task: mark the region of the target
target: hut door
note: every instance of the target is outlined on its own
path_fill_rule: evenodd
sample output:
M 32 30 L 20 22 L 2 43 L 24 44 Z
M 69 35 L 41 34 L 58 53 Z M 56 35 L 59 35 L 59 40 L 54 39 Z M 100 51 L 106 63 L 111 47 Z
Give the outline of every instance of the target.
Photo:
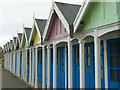
M 42 49 L 38 50 L 38 70 L 37 68 L 38 72 L 37 70 L 38 74 L 38 82 L 42 83 L 42 50 L 40 50 Z
M 80 88 L 80 72 L 79 59 L 79 45 L 74 45 L 73 48 L 73 88 Z
M 116 88 L 120 89 L 120 37 L 119 39 L 116 39 L 108 40 L 107 45 L 108 61 L 108 87 L 111 88 Z
M 94 70 L 95 70 L 94 67 L 94 52 L 93 43 L 88 43 L 86 44 L 85 45 L 85 51 L 84 49 L 85 53 L 85 88 L 95 88 L 95 76 L 94 73 L 95 75 Z
M 53 48 L 51 48 L 50 51 L 50 87 L 53 88 Z
M 65 48 L 63 47 L 59 47 L 57 51 L 57 88 L 65 88 Z

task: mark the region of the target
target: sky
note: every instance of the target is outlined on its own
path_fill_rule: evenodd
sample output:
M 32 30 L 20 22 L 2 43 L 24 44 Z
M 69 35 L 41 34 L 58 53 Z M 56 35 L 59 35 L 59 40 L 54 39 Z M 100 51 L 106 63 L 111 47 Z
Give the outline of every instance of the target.
M 13 36 L 17 36 L 17 32 L 18 32 L 22 33 L 23 31 L 23 25 L 27 27 L 32 27 L 33 21 L 33 13 L 36 18 L 43 19 L 47 19 L 49 15 L 49 11 L 50 12 L 53 0 L 0 0 L 0 46 L 4 47 L 2 46 L 5 44 L 7 43 L 5 42 L 9 42 L 12 38 L 13 40 Z M 76 4 L 81 4 L 82 0 L 55 0 L 53 1 L 62 2 Z

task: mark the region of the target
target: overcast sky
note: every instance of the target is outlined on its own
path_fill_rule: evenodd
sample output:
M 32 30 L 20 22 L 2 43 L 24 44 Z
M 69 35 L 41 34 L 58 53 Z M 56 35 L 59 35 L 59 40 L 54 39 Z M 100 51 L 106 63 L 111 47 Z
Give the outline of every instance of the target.
M 33 21 L 33 13 L 34 13 L 36 18 L 47 19 L 51 8 L 52 2 L 53 0 L 0 0 L 0 46 L 4 46 L 2 45 L 9 41 L 11 40 L 9 39 L 14 39 L 11 37 L 16 36 L 17 36 L 17 31 L 19 32 L 23 32 L 23 22 L 25 27 L 26 26 L 32 27 Z M 54 0 L 56 1 L 71 3 L 76 4 L 81 4 L 81 1 L 83 0 Z

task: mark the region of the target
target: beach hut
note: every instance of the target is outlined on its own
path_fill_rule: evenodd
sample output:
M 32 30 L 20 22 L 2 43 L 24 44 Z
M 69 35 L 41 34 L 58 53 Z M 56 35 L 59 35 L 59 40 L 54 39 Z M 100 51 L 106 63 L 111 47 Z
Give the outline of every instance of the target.
M 80 9 L 78 14 L 74 22 L 74 39 L 78 39 L 79 43 L 80 66 L 80 87 L 83 88 L 119 88 L 120 86 L 120 67 L 119 69 L 120 64 L 118 64 L 120 60 L 119 57 L 120 54 L 118 50 L 120 50 L 119 46 L 120 44 L 120 35 L 119 37 L 120 30 L 119 23 L 120 19 L 118 18 L 120 15 L 120 13 L 118 13 L 120 6 L 119 7 L 119 2 L 85 2 L 82 6 L 82 8 Z M 93 9 L 94 7 L 94 11 Z
M 27 72 L 27 68 L 29 64 L 27 64 L 29 60 L 28 57 L 29 57 L 28 50 L 29 41 L 31 30 L 31 28 L 27 27 L 23 27 L 23 33 L 20 47 L 22 51 L 22 73 L 21 71 L 22 75 L 22 79 L 26 82 L 28 81 Z
M 20 77 L 21 77 L 21 73 L 22 63 L 22 52 L 20 50 L 20 46 L 22 38 L 22 33 L 17 33 L 17 37 L 16 41 L 17 45 L 16 43 L 17 56 L 17 62 L 18 60 L 17 65 L 17 76 Z
M 30 43 L 30 48 L 32 48 L 32 49 L 31 55 L 32 57 L 30 61 L 31 65 L 31 67 L 30 65 L 31 69 L 30 73 L 31 71 L 30 76 L 33 78 L 30 78 L 30 80 L 32 84 L 32 87 L 34 84 L 35 88 L 41 88 L 42 86 L 42 82 L 43 84 L 42 79 L 42 74 L 43 76 L 42 71 L 42 64 L 43 66 L 42 62 L 43 64 L 42 51 L 43 53 L 42 48 L 43 48 L 42 43 L 42 39 L 43 41 L 42 37 L 45 25 L 47 20 L 45 19 L 35 19 L 35 18 L 34 16 L 34 21 L 31 34 L 30 36 L 29 45 Z
M 58 2 L 54 2 L 48 19 L 47 22 L 43 35 L 44 46 L 45 44 L 48 48 L 47 49 L 47 67 L 48 65 L 47 72 L 47 87 L 50 88 L 71 88 L 73 87 L 73 83 L 76 83 L 74 82 L 73 81 L 74 77 L 73 76 L 73 68 L 72 51 L 72 45 L 73 29 L 73 22 L 81 6 L 82 5 L 71 4 Z M 79 81 L 79 79 L 77 79 L 77 84 Z M 75 88 L 77 88 L 76 86 Z

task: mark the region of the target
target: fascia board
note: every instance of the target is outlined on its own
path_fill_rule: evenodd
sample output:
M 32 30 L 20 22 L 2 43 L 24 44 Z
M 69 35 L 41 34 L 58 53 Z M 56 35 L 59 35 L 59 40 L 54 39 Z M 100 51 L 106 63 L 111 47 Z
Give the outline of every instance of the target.
M 69 34 L 70 34 L 69 27 L 69 25 L 67 21 L 59 9 L 55 3 L 54 2 L 55 9 L 54 7 L 55 11 L 63 24 L 66 29 L 68 33 Z
M 37 24 L 35 20 L 35 24 L 37 31 L 38 34 L 40 39 L 41 39 L 41 33 L 40 32 Z
M 27 41 L 27 39 L 26 30 L 25 32 L 25 36 L 27 44 L 28 46 L 28 43 L 29 37 Z M 25 29 L 25 28 L 24 27 L 24 29 Z
M 20 44 L 20 40 L 19 35 L 17 36 L 18 44 Z
M 47 32 L 50 22 L 52 15 L 54 12 L 54 6 L 52 6 L 50 13 L 48 18 L 44 29 L 43 35 L 42 38 L 43 36 L 43 41 L 45 41 L 46 36 Z
M 13 39 L 14 48 L 16 51 L 16 47 L 15 43 L 14 38 Z
M 20 47 L 21 49 L 22 47 L 22 45 L 25 32 L 23 28 L 23 33 L 21 42 Z
M 46 36 L 47 32 L 51 19 L 54 12 L 54 9 L 55 11 L 63 24 L 66 29 L 69 35 L 70 31 L 69 30 L 69 24 L 68 23 L 59 9 L 55 3 L 54 3 L 50 13 L 49 17 L 47 21 L 43 35 L 43 41 L 45 41 Z
M 81 7 L 76 17 L 76 19 L 75 19 L 73 24 L 74 28 L 74 33 L 75 33 L 82 19 L 82 17 L 83 17 L 85 12 L 87 8 L 89 3 L 91 0 L 86 0 Z
M 33 31 L 34 29 L 35 17 L 34 20 L 31 32 L 29 42 L 28 42 L 29 44 L 29 46 L 32 38 Z

